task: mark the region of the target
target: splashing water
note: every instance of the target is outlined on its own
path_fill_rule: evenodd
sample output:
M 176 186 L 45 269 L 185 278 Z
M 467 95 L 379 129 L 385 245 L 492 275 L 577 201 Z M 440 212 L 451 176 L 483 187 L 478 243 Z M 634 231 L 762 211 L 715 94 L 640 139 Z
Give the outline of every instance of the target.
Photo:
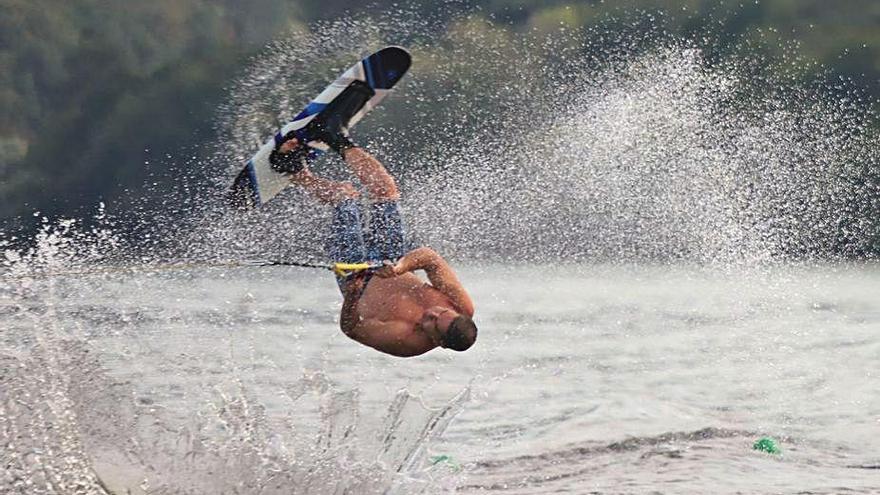
M 412 493 L 487 487 L 429 461 L 427 455 L 457 414 L 474 401 L 464 381 L 445 388 L 441 408 L 427 408 L 409 392 L 376 388 L 367 378 L 350 385 L 335 366 L 368 371 L 390 380 L 387 363 L 337 349 L 335 340 L 302 343 L 300 334 L 335 326 L 336 293 L 300 290 L 294 303 L 265 284 L 278 274 L 229 270 L 129 275 L 107 274 L 56 278 L 45 274 L 159 260 L 268 258 L 323 259 L 320 239 L 328 212 L 292 188 L 262 210 L 234 215 L 219 205 L 227 180 L 276 126 L 297 112 L 311 94 L 364 53 L 386 44 L 405 44 L 415 56 L 414 67 L 397 92 L 353 131 L 356 139 L 382 159 L 401 181 L 409 229 L 421 240 L 458 259 L 538 263 L 675 261 L 736 268 L 803 259 L 824 261 L 870 254 L 878 242 L 876 166 L 877 139 L 868 126 L 872 116 L 852 95 L 832 96 L 824 88 L 799 84 L 754 70 L 761 62 L 740 55 L 716 56 L 716 47 L 672 37 L 655 26 L 646 33 L 600 31 L 512 35 L 476 15 L 433 20 L 409 10 L 371 19 L 327 22 L 277 41 L 252 63 L 218 112 L 219 139 L 183 182 L 205 173 L 217 186 L 170 203 L 154 224 L 141 239 L 130 239 L 100 211 L 92 228 L 73 220 L 44 223 L 28 249 L 16 249 L 4 238 L 0 349 L 0 439 L 4 444 L 2 487 L 14 493 L 326 493 Z M 694 434 L 662 435 L 619 445 L 570 450 L 556 445 L 555 455 L 509 456 L 464 467 L 464 471 L 510 480 L 536 458 L 548 470 L 560 469 L 558 459 L 633 450 L 649 445 L 751 436 L 754 431 L 696 429 Z M 339 162 L 326 158 L 314 170 L 342 180 L 348 176 Z M 438 357 L 417 369 L 426 376 L 456 364 Z M 495 355 L 470 366 L 482 374 Z M 502 424 L 487 435 L 510 440 Z M 503 306 L 506 297 L 491 290 L 484 294 Z M 642 456 L 673 456 L 660 447 Z M 502 373 L 515 375 L 529 366 L 519 364 Z
M 745 80 L 735 64 L 708 65 L 699 49 L 673 44 L 609 65 L 598 72 L 579 76 L 557 93 L 555 102 L 541 113 L 515 116 L 524 135 L 477 136 L 475 149 L 435 177 L 421 178 L 415 187 L 416 223 L 428 231 L 429 239 L 445 249 L 490 257 L 507 254 L 514 259 L 582 259 L 615 261 L 682 260 L 713 264 L 756 263 L 802 258 L 825 259 L 870 251 L 878 228 L 868 213 L 878 185 L 863 174 L 876 160 L 876 140 L 865 137 L 867 121 L 851 120 L 844 105 L 825 101 L 817 94 L 793 89 L 755 99 L 744 97 L 756 82 Z
M 419 239 L 464 258 L 524 260 L 683 261 L 714 264 L 747 264 L 803 259 L 823 260 L 868 255 L 876 248 L 878 199 L 877 136 L 870 127 L 873 116 L 855 88 L 843 96 L 832 96 L 828 86 L 799 83 L 759 59 L 717 55 L 719 47 L 673 37 L 654 26 L 650 32 L 562 32 L 552 36 L 511 35 L 477 17 L 462 16 L 443 22 L 403 14 L 393 18 L 339 21 L 315 26 L 315 33 L 278 40 L 238 83 L 220 112 L 218 128 L 223 137 L 211 163 L 229 163 L 218 190 L 279 122 L 296 113 L 309 93 L 370 49 L 404 40 L 413 53 L 416 67 L 382 109 L 353 131 L 356 139 L 381 158 L 401 182 L 409 223 Z M 293 189 L 264 209 L 247 215 L 197 215 L 193 236 L 175 236 L 176 251 L 204 256 L 279 253 L 308 258 L 324 258 L 312 234 L 326 222 L 326 211 Z M 343 166 L 331 157 L 316 165 L 316 172 L 338 179 L 350 179 Z M 259 244 L 249 241 L 251 231 L 261 232 Z
M 470 397 L 467 386 L 435 410 L 404 389 L 389 398 L 384 425 L 359 421 L 358 389 L 341 389 L 320 372 L 308 372 L 301 378 L 283 379 L 269 399 L 253 394 L 260 387 L 246 371 L 236 369 L 235 357 L 204 360 L 210 351 L 201 348 L 200 355 L 156 355 L 151 334 L 169 332 L 160 339 L 174 339 L 174 315 L 152 306 L 173 290 L 186 292 L 186 274 L 170 274 L 148 298 L 126 302 L 126 296 L 158 280 L 147 269 L 136 273 L 88 270 L 119 259 L 115 252 L 126 249 L 101 209 L 94 219 L 97 226 L 85 229 L 75 220 L 63 220 L 54 225 L 44 218 L 33 247 L 24 251 L 5 250 L 1 308 L 5 328 L 0 337 L 0 425 L 4 471 L 0 486 L 12 493 L 414 493 L 442 485 L 441 470 L 426 463 L 427 445 L 440 436 Z M 218 375 L 204 395 L 192 389 L 203 372 Z M 206 321 L 199 315 L 183 316 L 196 328 Z M 208 334 L 212 348 L 217 346 L 217 335 Z M 173 376 L 188 376 L 181 387 Z M 187 339 L 174 345 L 189 350 Z M 193 359 L 202 361 L 193 375 Z M 446 484 L 455 479 L 455 473 L 447 473 Z M 283 411 L 278 411 L 279 396 L 283 397 Z

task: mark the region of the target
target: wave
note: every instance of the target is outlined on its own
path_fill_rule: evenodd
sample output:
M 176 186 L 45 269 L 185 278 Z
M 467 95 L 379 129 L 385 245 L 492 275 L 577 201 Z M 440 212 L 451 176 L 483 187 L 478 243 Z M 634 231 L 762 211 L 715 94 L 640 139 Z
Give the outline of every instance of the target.
M 284 387 L 288 405 L 285 414 L 269 410 L 234 373 L 214 390 L 212 401 L 190 405 L 190 412 L 167 407 L 167 401 L 147 396 L 139 397 L 131 383 L 117 380 L 102 367 L 96 353 L 82 341 L 55 338 L 45 334 L 37 337 L 38 344 L 16 353 L 0 353 L 0 390 L 0 442 L 7 446 L 4 461 L 6 473 L 0 484 L 4 491 L 27 492 L 30 485 L 48 486 L 56 493 L 135 493 L 166 494 L 229 493 L 420 493 L 434 489 L 443 478 L 442 466 L 433 466 L 427 459 L 427 447 L 444 432 L 470 398 L 470 388 L 464 389 L 443 406 L 432 410 L 405 389 L 398 392 L 386 409 L 383 422 L 362 421 L 357 390 L 340 390 L 320 371 Z

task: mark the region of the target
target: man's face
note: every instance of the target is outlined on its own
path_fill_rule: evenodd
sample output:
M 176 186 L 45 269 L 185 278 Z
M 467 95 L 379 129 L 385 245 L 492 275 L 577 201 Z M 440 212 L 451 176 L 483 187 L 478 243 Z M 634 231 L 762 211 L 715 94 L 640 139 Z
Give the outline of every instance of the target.
M 454 319 L 460 315 L 452 309 L 437 306 L 427 309 L 424 313 L 421 320 L 420 325 L 422 329 L 436 345 L 443 346 L 444 337 L 448 328 Z

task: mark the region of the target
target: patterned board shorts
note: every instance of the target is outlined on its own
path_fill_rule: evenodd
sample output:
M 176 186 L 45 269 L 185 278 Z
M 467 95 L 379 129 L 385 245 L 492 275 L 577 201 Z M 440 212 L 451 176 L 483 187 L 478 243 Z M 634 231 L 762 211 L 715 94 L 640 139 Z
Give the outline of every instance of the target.
M 396 201 L 374 202 L 364 209 L 358 200 L 349 199 L 338 204 L 335 208 L 329 236 L 325 245 L 326 254 L 331 261 L 349 263 L 390 261 L 395 262 L 409 250 L 399 206 Z M 337 276 L 337 284 L 343 292 L 346 284 L 356 278 L 358 274 L 345 277 Z M 373 273 L 367 272 L 363 276 L 367 277 L 364 287 Z M 368 218 L 364 219 L 363 210 L 367 210 Z

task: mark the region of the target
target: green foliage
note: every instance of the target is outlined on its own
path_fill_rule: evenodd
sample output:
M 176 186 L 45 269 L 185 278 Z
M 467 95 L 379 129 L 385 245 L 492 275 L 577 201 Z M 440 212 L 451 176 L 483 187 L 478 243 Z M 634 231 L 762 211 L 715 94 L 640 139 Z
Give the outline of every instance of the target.
M 0 53 L 2 89 L 0 99 L 0 216 L 9 217 L 36 208 L 56 213 L 84 203 L 88 205 L 125 187 L 136 187 L 143 178 L 144 150 L 149 147 L 154 154 L 172 153 L 190 144 L 194 134 L 209 132 L 211 113 L 221 95 L 221 90 L 247 56 L 260 49 L 278 31 L 300 22 L 282 0 L 261 0 L 245 3 L 227 0 L 219 2 L 163 0 L 144 2 L 126 2 L 107 0 L 82 0 L 75 2 L 56 2 L 52 0 L 1 0 L 4 14 L 0 19 Z

